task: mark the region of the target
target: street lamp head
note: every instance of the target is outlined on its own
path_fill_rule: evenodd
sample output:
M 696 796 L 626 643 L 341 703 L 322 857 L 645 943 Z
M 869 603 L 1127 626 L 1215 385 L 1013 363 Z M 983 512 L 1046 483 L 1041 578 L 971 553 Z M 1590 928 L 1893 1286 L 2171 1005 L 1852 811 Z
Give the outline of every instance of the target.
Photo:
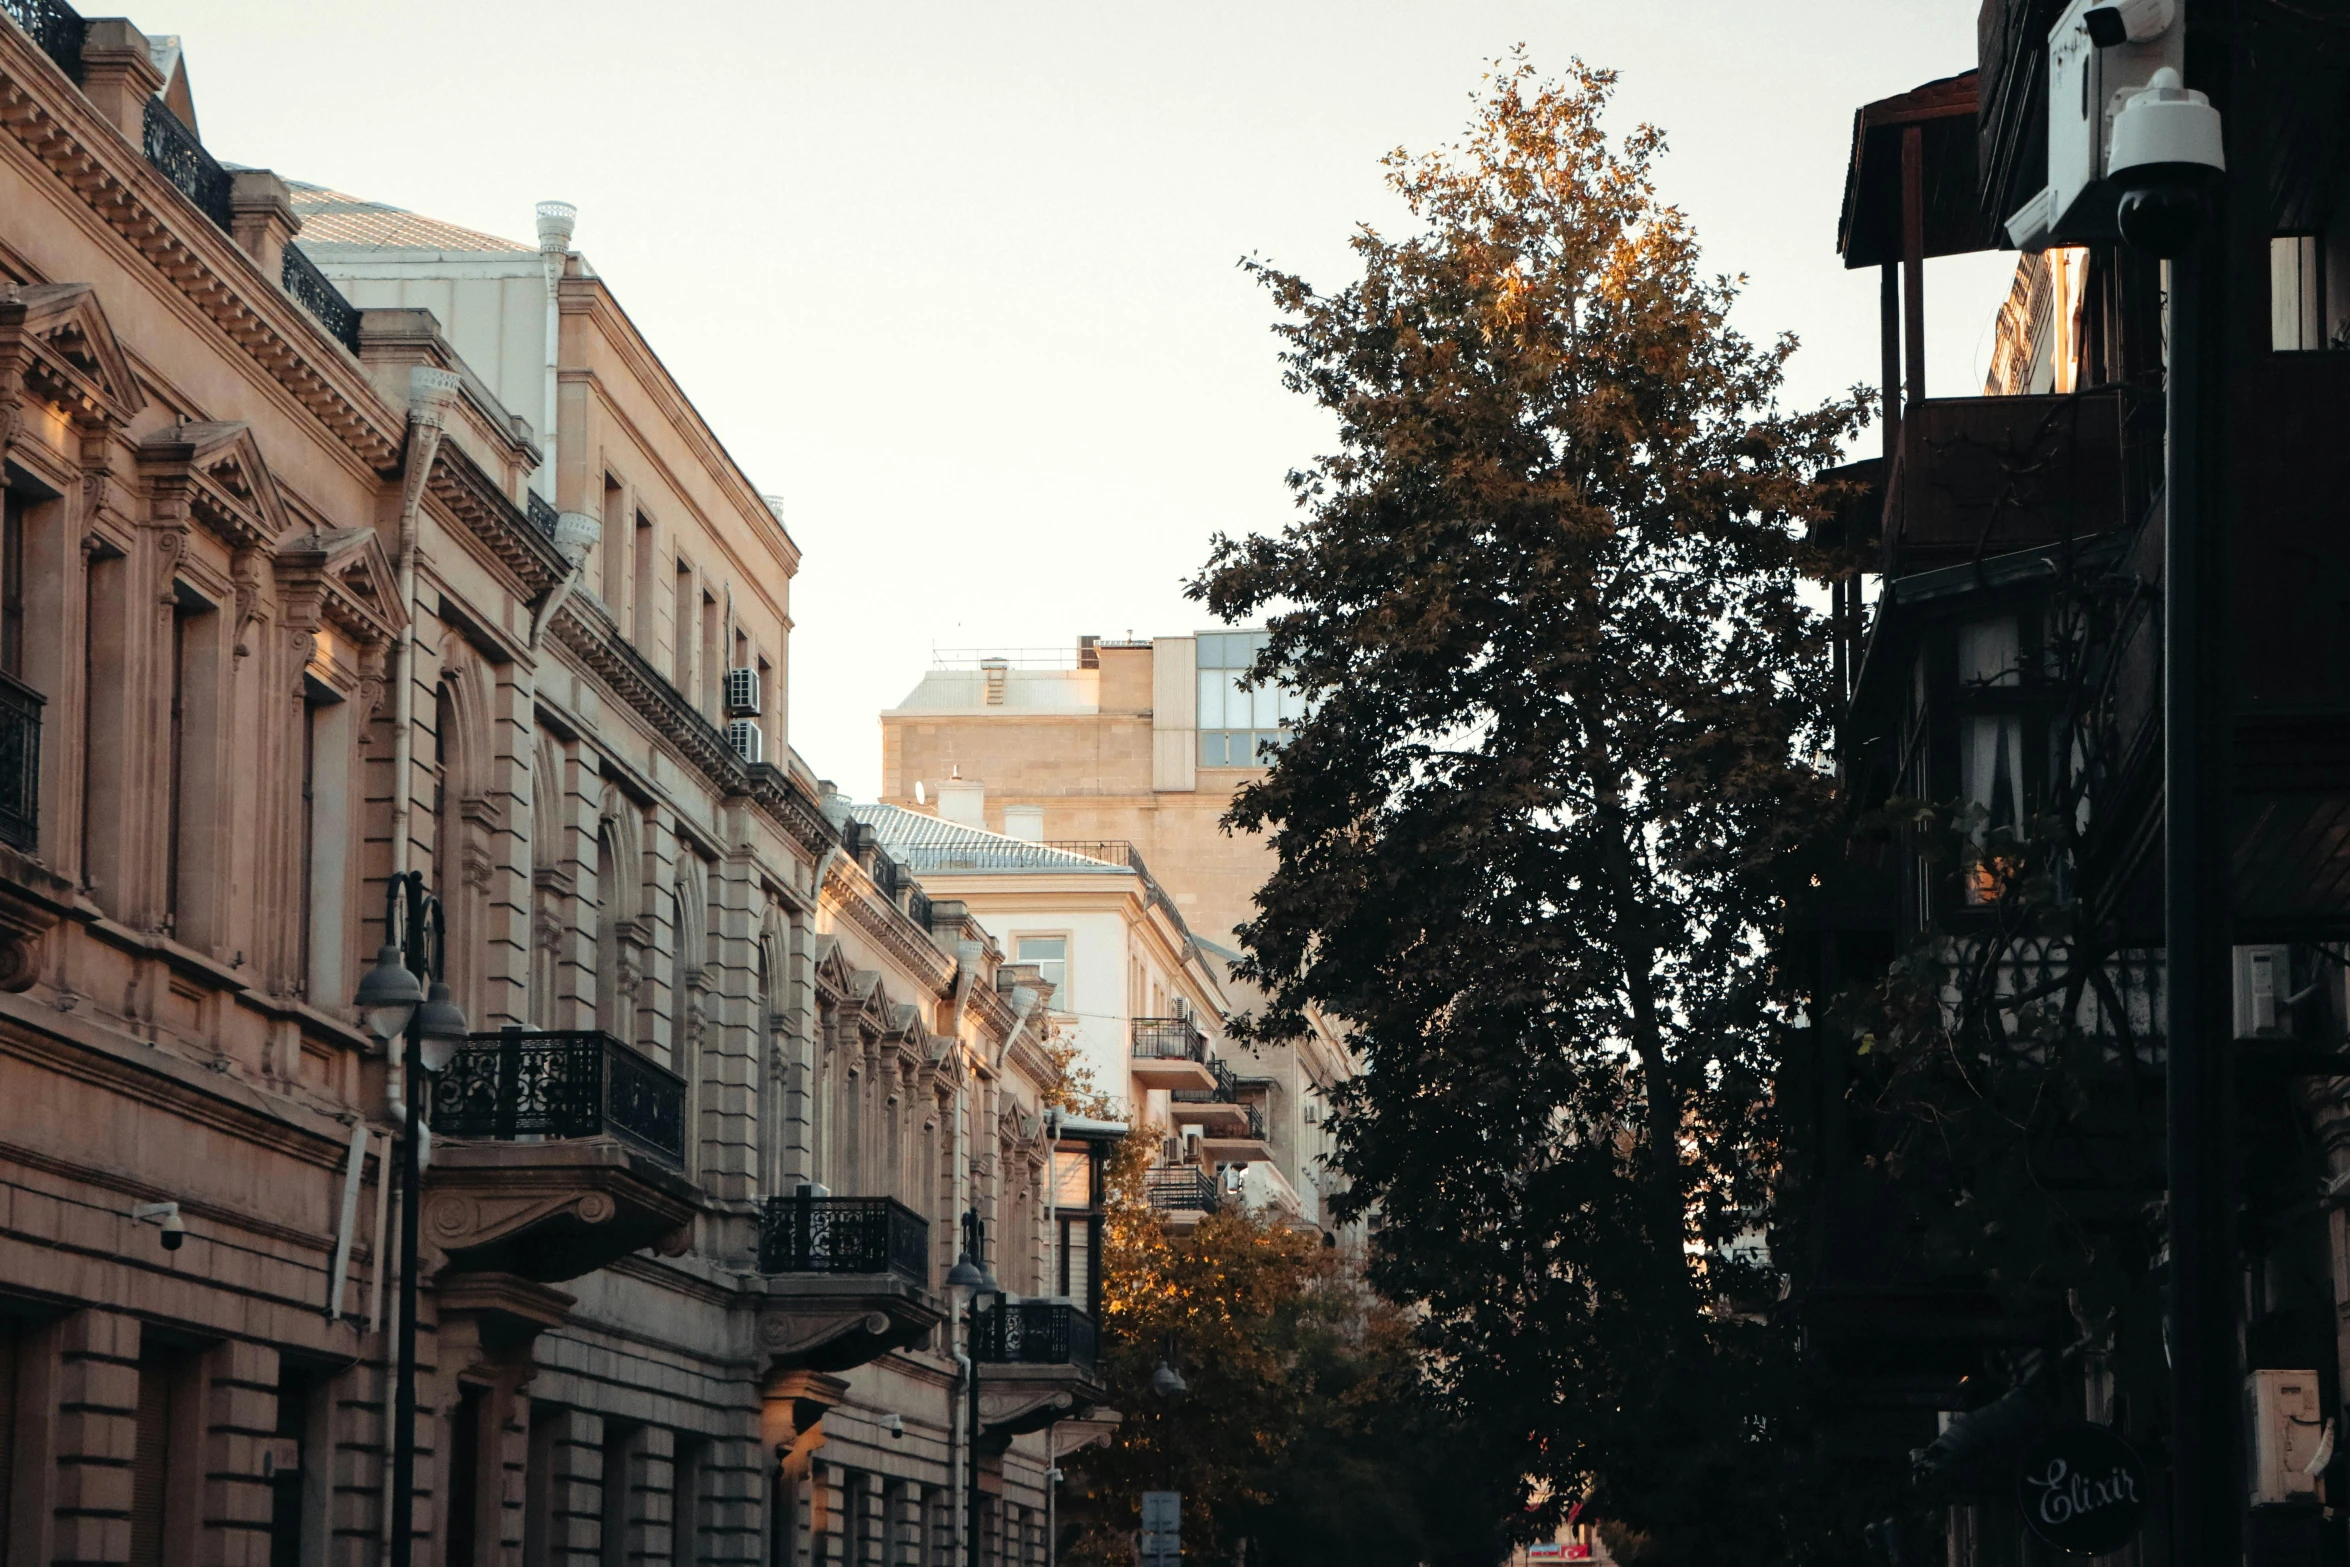
M 1171 1403 L 1181 1399 L 1189 1390 L 1181 1375 L 1167 1359 L 1162 1359 L 1151 1378 L 1151 1388 L 1154 1394 L 1162 1400 Z
M 977 1295 L 993 1290 L 993 1281 L 966 1248 L 946 1277 L 946 1286 L 958 1304 L 970 1305 Z
M 2116 214 L 2124 236 L 2133 247 L 2164 258 L 2184 255 L 2204 225 L 2209 191 L 2225 169 L 2221 116 L 2202 92 L 2185 88 L 2177 70 L 2167 66 L 2155 71 L 2146 88 L 2131 96 L 2113 123 L 2108 172 L 2121 193 Z
M 449 986 L 435 980 L 417 1014 L 417 1023 L 420 1040 L 420 1061 L 426 1071 L 436 1073 L 445 1069 L 469 1033 L 468 1022 L 462 1010 L 453 1000 Z
M 398 947 L 388 944 L 381 946 L 375 963 L 363 978 L 353 1001 L 371 1035 L 384 1044 L 404 1033 L 413 1014 L 424 999 L 424 992 L 415 975 L 403 964 Z

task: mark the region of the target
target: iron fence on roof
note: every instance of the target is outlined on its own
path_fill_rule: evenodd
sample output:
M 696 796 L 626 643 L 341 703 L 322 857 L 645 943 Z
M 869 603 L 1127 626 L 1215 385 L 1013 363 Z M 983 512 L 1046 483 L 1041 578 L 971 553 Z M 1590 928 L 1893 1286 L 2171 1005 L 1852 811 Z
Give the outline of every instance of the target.
M 159 97 L 149 97 L 143 108 L 143 148 L 148 161 L 224 232 L 231 228 L 231 177 Z
M 290 243 L 285 247 L 281 281 L 286 293 L 307 310 L 328 334 L 355 352 L 358 348 L 359 311 L 296 245 Z
M 77 85 L 83 80 L 82 53 L 86 23 L 79 13 L 61 0 L 0 0 L 0 11 L 13 20 Z

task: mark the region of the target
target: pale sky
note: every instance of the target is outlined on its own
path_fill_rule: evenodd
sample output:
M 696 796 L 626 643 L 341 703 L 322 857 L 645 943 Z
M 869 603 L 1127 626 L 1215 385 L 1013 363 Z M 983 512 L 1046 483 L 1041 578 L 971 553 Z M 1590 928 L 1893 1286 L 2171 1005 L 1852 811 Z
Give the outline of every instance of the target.
M 1617 119 L 1667 130 L 1661 188 L 1693 217 L 1713 269 L 1750 276 L 1738 323 L 1751 334 L 1798 333 L 1792 399 L 1805 403 L 1877 374 L 1877 279 L 1842 270 L 1833 245 L 1854 108 L 1973 65 L 1975 0 L 1475 0 L 1129 4 L 618 3 L 419 0 L 361 6 L 302 0 L 138 0 L 134 24 L 182 37 L 204 141 L 217 156 L 529 241 L 536 199 L 578 204 L 576 241 L 756 485 L 780 496 L 805 561 L 793 591 L 791 740 L 817 772 L 868 798 L 879 780 L 879 713 L 913 688 L 935 647 L 1060 647 L 1083 633 L 1152 635 L 1200 629 L 1205 613 L 1180 595 L 1215 532 L 1278 528 L 1291 510 L 1283 472 L 1323 450 L 1327 425 L 1279 385 L 1269 301 L 1234 265 L 1253 252 L 1334 288 L 1349 278 L 1354 223 L 1398 224 L 1377 160 L 1393 146 L 1422 150 L 1458 134 L 1486 64 L 1517 42 L 1551 70 L 1577 55 L 1622 72 Z M 1929 389 L 1978 392 L 2014 257 L 1990 254 L 1928 264 Z

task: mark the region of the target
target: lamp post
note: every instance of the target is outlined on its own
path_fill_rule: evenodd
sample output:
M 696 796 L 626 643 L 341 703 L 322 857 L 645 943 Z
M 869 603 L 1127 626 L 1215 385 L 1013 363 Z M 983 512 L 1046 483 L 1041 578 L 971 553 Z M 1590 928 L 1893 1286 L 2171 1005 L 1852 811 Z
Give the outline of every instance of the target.
M 962 1215 L 964 1249 L 946 1280 L 951 1293 L 964 1310 L 967 1371 L 968 1411 L 966 1438 L 968 1449 L 965 1567 L 979 1567 L 983 1512 L 980 1493 L 979 1426 L 980 1419 L 979 1316 L 982 1300 L 1000 1296 L 1000 1287 L 985 1266 L 984 1222 L 975 1208 Z
M 397 872 L 387 884 L 384 941 L 354 1000 L 369 1031 L 389 1052 L 395 1118 L 402 1128 L 400 1249 L 393 1432 L 392 1525 L 388 1567 L 409 1567 L 412 1551 L 416 1406 L 415 1357 L 420 1188 L 425 1121 L 433 1074 L 445 1066 L 467 1034 L 467 1022 L 442 979 L 445 930 L 441 903 L 425 891 L 422 871 Z M 410 1089 L 409 1070 L 415 1071 L 417 1089 Z
M 2231 882 L 2226 837 L 2231 742 L 2225 540 L 2202 516 L 2209 482 L 2202 451 L 2210 214 L 2224 164 L 2221 116 L 2167 66 L 2125 104 L 2113 127 L 2108 172 L 2122 191 L 2117 216 L 2125 239 L 2169 264 L 2164 605 L 2166 1115 L 2170 1241 L 2167 1333 L 2172 1387 L 2173 1561 L 2204 1563 L 2236 1562 L 2242 1551 L 2233 1247 Z

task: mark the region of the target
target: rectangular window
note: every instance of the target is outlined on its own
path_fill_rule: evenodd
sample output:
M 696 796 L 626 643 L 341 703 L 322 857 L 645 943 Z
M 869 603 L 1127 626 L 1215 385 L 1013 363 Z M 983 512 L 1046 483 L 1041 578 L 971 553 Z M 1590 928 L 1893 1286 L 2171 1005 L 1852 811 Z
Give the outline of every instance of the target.
M 28 498 L 12 488 L 5 492 L 4 511 L 0 511 L 0 672 L 19 679 L 24 677 L 25 549 Z
M 633 537 L 632 585 L 629 634 L 640 652 L 649 652 L 653 644 L 654 595 L 657 590 L 653 524 L 640 512 L 634 516 Z
M 2280 235 L 2270 239 L 2270 289 L 2272 348 L 2277 351 L 2306 351 L 2327 348 L 2323 242 L 2318 235 Z
M 722 688 L 723 622 L 720 603 L 714 595 L 704 591 L 701 598 L 701 645 L 698 692 L 698 704 L 713 721 L 721 717 Z
M 1301 695 L 1274 685 L 1259 686 L 1250 680 L 1249 670 L 1268 643 L 1268 634 L 1261 631 L 1199 633 L 1195 639 L 1199 765 L 1211 767 L 1252 767 L 1265 765 L 1264 747 L 1279 748 L 1288 728 L 1305 716 L 1306 705 Z
M 1094 1161 L 1088 1152 L 1057 1150 L 1053 1156 L 1053 1204 L 1061 1209 L 1084 1209 L 1094 1205 L 1093 1177 Z
M 1095 1263 L 1099 1234 L 1099 1221 L 1091 1217 L 1069 1217 L 1061 1220 L 1059 1242 L 1060 1277 L 1056 1280 L 1058 1293 L 1091 1313 L 1096 1311 L 1095 1285 L 1098 1273 Z
M 672 684 L 691 701 L 695 687 L 694 652 L 696 634 L 694 572 L 690 564 L 681 559 L 676 562 L 672 612 Z
M 622 525 L 625 520 L 624 491 L 618 480 L 608 473 L 604 477 L 600 521 L 602 526 L 597 547 L 600 568 L 601 596 L 616 618 L 626 597 L 625 578 L 633 541 L 623 537 Z
M 1015 962 L 1037 965 L 1042 979 L 1054 986 L 1051 1004 L 1058 1011 L 1067 1011 L 1072 1003 L 1068 983 L 1068 937 L 1057 936 L 1023 936 L 1016 938 Z

